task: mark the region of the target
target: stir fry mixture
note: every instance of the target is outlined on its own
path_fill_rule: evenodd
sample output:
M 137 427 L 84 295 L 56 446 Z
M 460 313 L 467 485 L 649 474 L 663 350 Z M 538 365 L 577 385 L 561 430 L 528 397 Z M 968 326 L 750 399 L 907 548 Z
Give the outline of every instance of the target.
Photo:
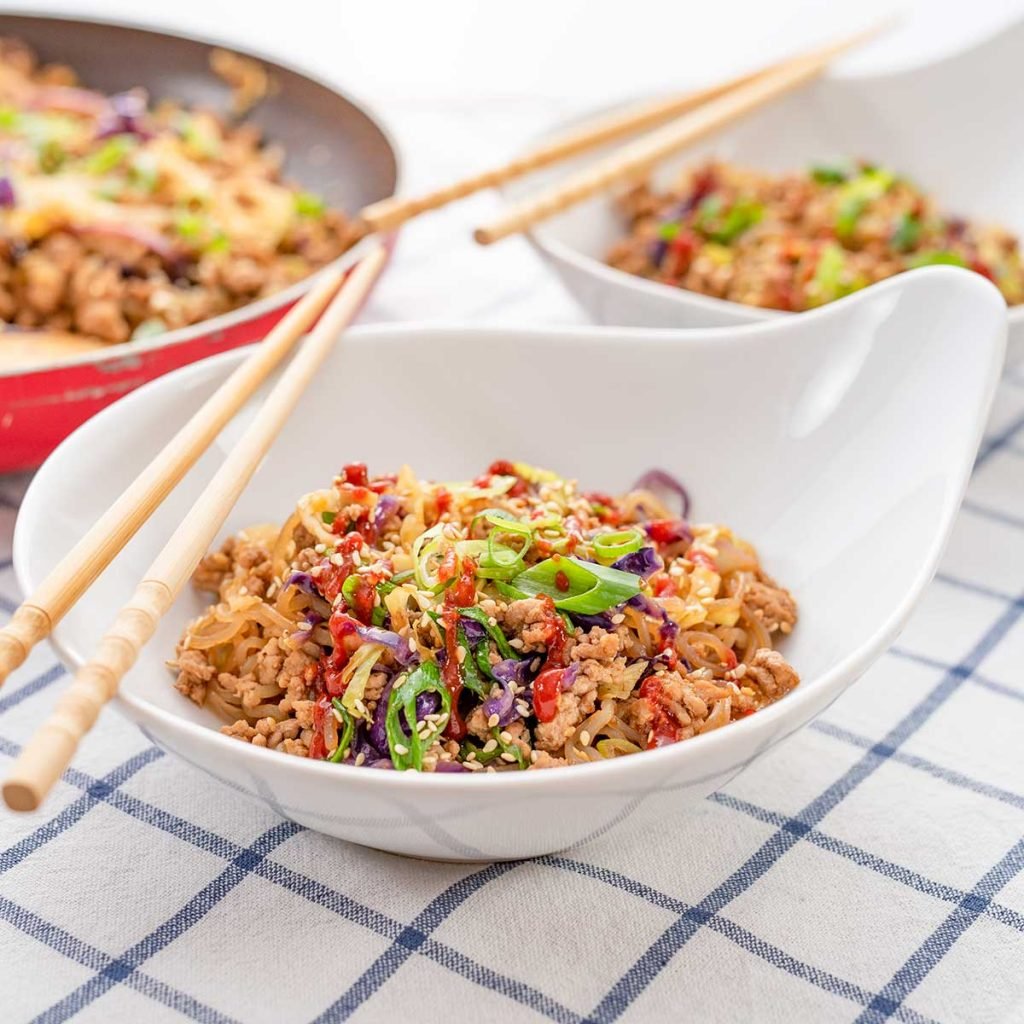
M 940 213 L 934 201 L 911 182 L 882 167 L 865 163 L 815 166 L 809 172 L 775 176 L 710 162 L 686 172 L 676 189 L 662 194 L 643 184 L 622 197 L 620 204 L 630 233 L 607 254 L 610 266 L 659 282 L 750 305 L 792 311 L 814 308 L 910 268 L 946 263 L 971 269 L 994 281 L 1010 305 L 1024 302 L 1024 271 L 1016 237 L 1001 228 L 974 224 Z
M 194 584 L 218 599 L 186 629 L 173 663 L 180 692 L 230 722 L 222 731 L 239 740 L 300 756 L 360 766 L 428 771 L 511 771 L 596 761 L 675 743 L 726 725 L 780 698 L 798 684 L 798 675 L 772 645 L 792 630 L 798 613 L 792 596 L 763 571 L 754 549 L 722 525 L 689 525 L 686 492 L 664 472 L 651 470 L 623 497 L 579 492 L 575 482 L 525 464 L 499 461 L 471 483 L 421 482 L 407 466 L 398 474 L 370 478 L 363 464 L 347 465 L 330 488 L 305 495 L 282 528 L 255 528 L 230 539 L 200 564 Z
M 109 96 L 81 87 L 70 67 L 40 64 L 31 50 L 19 41 L 0 38 L 0 320 L 23 328 L 75 333 L 108 342 L 125 342 L 202 321 L 278 291 L 334 259 L 353 242 L 352 228 L 341 213 L 326 208 L 322 199 L 281 180 L 282 151 L 264 144 L 257 127 L 165 100 L 153 104 L 142 89 Z M 268 85 L 245 59 L 215 52 L 213 64 L 235 88 L 238 108 L 255 100 L 254 90 Z

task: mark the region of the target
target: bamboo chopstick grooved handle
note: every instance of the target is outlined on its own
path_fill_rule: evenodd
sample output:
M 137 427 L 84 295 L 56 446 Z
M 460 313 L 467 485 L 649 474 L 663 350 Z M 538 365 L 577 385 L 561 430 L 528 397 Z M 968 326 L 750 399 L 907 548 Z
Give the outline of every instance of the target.
M 48 636 L 52 630 L 52 621 L 46 611 L 35 605 L 26 603 L 19 607 L 10 620 L 0 632 L 0 682 L 25 661 L 32 648 Z
M 173 601 L 173 595 L 163 582 L 145 579 L 138 587 L 129 604 L 122 609 L 103 639 L 93 659 L 78 672 L 68 690 L 62 695 L 53 712 L 24 749 L 19 760 L 19 778 L 4 782 L 3 793 L 5 802 L 15 810 L 35 810 L 70 760 L 83 736 L 91 729 L 103 707 L 116 692 L 120 681 L 136 660 L 141 649 L 153 635 L 162 616 Z
M 378 245 L 358 263 L 234 446 L 154 560 L 128 604 L 123 607 L 101 641 L 93 658 L 82 667 L 52 714 L 26 744 L 3 786 L 3 798 L 10 808 L 23 811 L 37 808 L 76 752 L 79 741 L 92 726 L 104 704 L 114 696 L 121 680 L 194 570 L 302 394 L 332 348 L 339 332 L 354 318 L 388 256 L 384 248 Z
M 327 270 L 307 294 L 269 331 L 265 339 L 201 407 L 192 419 L 175 435 L 35 589 L 0 632 L 0 683 L 25 661 L 32 647 L 50 635 L 56 624 L 137 531 L 234 414 L 321 313 L 342 282 L 344 272 L 339 267 Z

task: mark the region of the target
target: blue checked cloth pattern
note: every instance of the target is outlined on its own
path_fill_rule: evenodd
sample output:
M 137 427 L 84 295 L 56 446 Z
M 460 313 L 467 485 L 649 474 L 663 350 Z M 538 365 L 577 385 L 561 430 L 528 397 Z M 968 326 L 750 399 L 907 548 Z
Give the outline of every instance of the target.
M 676 819 L 638 835 L 628 825 L 568 854 L 482 867 L 412 861 L 351 846 L 281 820 L 157 750 L 115 712 L 106 712 L 45 808 L 29 817 L 0 813 L 0 1021 L 31 1021 L 371 1022 L 550 1021 L 566 1024 L 695 1020 L 722 1022 L 1024 1022 L 1024 365 L 1004 376 L 966 500 L 941 569 L 896 647 L 818 721 L 764 756 L 724 790 Z M 482 197 L 408 228 L 396 262 L 366 312 L 372 320 L 420 317 L 574 323 L 581 317 L 522 242 L 483 253 L 453 241 L 494 207 Z M 68 678 L 49 650 L 41 648 L 0 693 L 0 771 L 4 771 Z M 9 549 L 24 477 L 0 479 L 0 621 L 19 600 Z M 466 137 L 467 125 L 420 109 L 403 124 L 410 153 L 440 152 Z M 475 121 L 475 138 L 508 132 L 509 117 Z M 444 180 L 445 169 L 413 167 L 423 184 Z

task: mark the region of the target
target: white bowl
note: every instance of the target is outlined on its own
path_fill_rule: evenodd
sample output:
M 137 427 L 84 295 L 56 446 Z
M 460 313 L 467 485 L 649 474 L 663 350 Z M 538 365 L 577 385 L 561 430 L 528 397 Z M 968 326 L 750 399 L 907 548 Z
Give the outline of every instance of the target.
M 360 459 L 383 471 L 408 461 L 424 477 L 465 479 L 499 456 L 552 466 L 597 489 L 622 489 L 653 464 L 684 478 L 695 500 L 696 519 L 724 521 L 758 544 L 768 569 L 796 592 L 802 620 L 784 650 L 804 678 L 796 692 L 752 717 L 688 742 L 599 764 L 497 775 L 420 775 L 332 765 L 247 746 L 218 733 L 219 722 L 177 693 L 165 664 L 186 621 L 205 604 L 191 590 L 182 595 L 123 685 L 119 704 L 157 744 L 303 825 L 368 846 L 422 857 L 473 860 L 520 858 L 571 847 L 617 825 L 642 828 L 643 814 L 667 815 L 717 789 L 764 750 L 817 715 L 893 641 L 936 566 L 965 486 L 1003 356 L 1006 312 L 997 291 L 980 277 L 959 269 L 917 271 L 806 316 L 739 328 L 677 332 L 640 330 L 378 326 L 353 330 L 344 338 L 234 510 L 223 532 L 287 516 L 300 494 L 324 484 L 346 460 Z M 244 356 L 234 351 L 158 379 L 93 418 L 62 445 L 37 474 L 21 508 L 13 552 L 19 581 L 28 592 L 182 422 Z M 233 424 L 55 632 L 56 649 L 69 665 L 79 665 L 236 437 L 240 424 Z
M 1019 63 L 1024 44 L 1024 21 L 970 49 L 925 66 L 877 77 L 826 77 L 661 164 L 653 178 L 658 187 L 670 187 L 683 167 L 710 156 L 749 167 L 775 172 L 797 170 L 827 158 L 849 156 L 875 160 L 913 178 L 947 210 L 972 219 L 1001 224 L 1024 237 L 1024 148 L 1019 143 Z M 625 227 L 608 194 L 593 198 L 538 226 L 530 235 L 575 297 L 599 323 L 649 327 L 719 326 L 765 321 L 794 315 L 748 306 L 649 281 L 605 265 L 607 249 L 624 234 Z M 520 199 L 566 174 L 565 165 L 510 185 L 508 198 Z M 1009 358 L 1024 358 L 1024 305 L 1009 309 Z M 555 127 L 547 137 L 559 136 L 586 120 L 582 117 Z

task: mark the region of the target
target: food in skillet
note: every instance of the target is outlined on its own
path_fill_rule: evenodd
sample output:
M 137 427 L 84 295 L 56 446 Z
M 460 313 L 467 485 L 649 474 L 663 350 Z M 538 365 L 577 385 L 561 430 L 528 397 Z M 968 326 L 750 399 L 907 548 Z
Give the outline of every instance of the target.
M 23 42 L 0 39 L 0 321 L 16 327 L 82 335 L 108 342 L 125 342 L 196 323 L 267 296 L 305 277 L 343 252 L 354 241 L 351 226 L 341 213 L 326 208 L 321 199 L 281 179 L 282 151 L 264 143 L 257 128 L 167 100 L 152 103 L 142 89 L 110 96 L 79 86 L 72 70 L 64 65 L 42 65 Z M 234 85 L 238 104 L 251 103 L 265 84 L 244 75 L 245 66 L 222 55 L 215 62 Z
M 902 271 L 935 264 L 949 264 L 973 269 L 995 282 L 1010 305 L 1024 302 L 1024 271 L 1016 237 L 1001 228 L 975 224 L 941 213 L 932 199 L 907 180 L 884 168 L 865 163 L 815 166 L 808 172 L 773 176 L 711 161 L 686 172 L 675 189 L 662 194 L 643 184 L 621 197 L 621 206 L 630 234 L 611 249 L 606 260 L 611 266 L 643 277 L 715 297 L 760 307 L 799 311 L 819 306 Z
M 330 488 L 305 495 L 283 527 L 248 529 L 205 558 L 193 581 L 218 599 L 184 631 L 174 663 L 180 692 L 230 722 L 222 731 L 246 742 L 296 755 L 362 766 L 430 771 L 506 771 L 599 761 L 670 744 L 722 727 L 779 699 L 798 684 L 798 675 L 772 645 L 791 631 L 798 617 L 793 597 L 764 572 L 754 549 L 722 525 L 689 525 L 685 492 L 665 474 L 654 470 L 622 497 L 578 492 L 575 482 L 521 463 L 497 462 L 471 483 L 421 482 L 407 466 L 397 475 L 369 477 L 363 464 L 348 465 Z M 674 512 L 662 501 L 667 488 L 683 500 Z

